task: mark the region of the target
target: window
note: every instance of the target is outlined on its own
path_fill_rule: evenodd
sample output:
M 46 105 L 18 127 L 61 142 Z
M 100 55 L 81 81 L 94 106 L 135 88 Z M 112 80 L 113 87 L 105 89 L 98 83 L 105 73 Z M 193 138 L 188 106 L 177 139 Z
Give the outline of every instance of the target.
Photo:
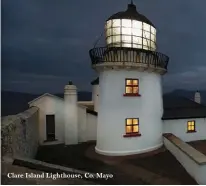
M 125 133 L 124 137 L 139 136 L 141 135 L 139 132 L 139 119 L 137 118 L 126 118 L 125 123 L 125 127 L 126 135 Z
M 125 82 L 125 92 L 124 96 L 140 96 L 139 93 L 139 80 L 137 79 L 126 79 Z
M 188 133 L 192 132 L 196 132 L 195 127 L 195 121 L 194 120 L 192 121 L 188 121 L 187 124 L 187 131 Z
M 156 50 L 156 29 L 152 26 L 146 23 L 144 23 L 140 21 L 128 19 L 115 19 L 111 20 L 108 20 L 105 25 L 106 38 L 106 42 L 108 46 L 114 47 L 118 46 L 119 47 L 129 47 L 129 48 L 133 47 L 137 48 L 150 50 L 154 51 Z M 140 42 L 139 41 L 137 46 L 137 41 L 133 41 L 133 37 L 137 37 Z M 147 40 L 145 44 L 142 42 L 143 38 Z M 121 39 L 115 39 L 115 37 L 110 37 L 112 36 L 119 36 L 117 37 Z M 155 44 L 151 44 L 151 42 L 154 42 Z

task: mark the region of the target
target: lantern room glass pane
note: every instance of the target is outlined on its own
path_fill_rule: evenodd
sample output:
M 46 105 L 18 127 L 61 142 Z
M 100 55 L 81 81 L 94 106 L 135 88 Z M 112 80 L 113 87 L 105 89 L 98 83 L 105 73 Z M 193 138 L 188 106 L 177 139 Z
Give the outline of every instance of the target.
M 123 35 L 122 36 L 122 42 L 125 43 L 131 43 L 131 36 Z
M 112 20 L 108 20 L 107 23 L 107 28 L 111 28 L 112 26 Z
M 120 35 L 120 27 L 118 28 L 119 27 L 115 28 L 112 28 L 113 32 L 112 35 Z
M 150 32 L 150 25 L 146 23 L 143 23 L 143 30 Z
M 122 34 L 129 35 L 131 35 L 131 28 L 122 28 Z
M 122 47 L 126 47 L 131 48 L 132 46 L 132 44 L 126 43 L 122 43 Z
M 113 38 L 109 37 L 107 39 L 107 44 L 111 44 L 112 43 L 112 39 Z
M 132 36 L 133 42 L 135 44 L 143 45 L 142 44 L 142 38 L 140 37 Z
M 156 29 L 155 28 L 151 26 L 151 33 L 155 35 L 156 35 Z
M 112 41 L 116 43 L 120 43 L 120 35 L 116 35 L 118 36 L 112 36 Z
M 150 41 L 150 32 L 144 31 L 143 32 L 143 37 L 149 39 Z
M 156 36 L 153 34 L 151 34 L 151 41 L 155 41 L 154 42 L 156 41 Z
M 106 32 L 107 36 L 111 36 L 112 34 L 112 29 L 110 28 L 109 30 L 108 28 Z
M 121 47 L 130 47 L 143 49 L 155 51 L 156 49 L 156 29 L 148 24 L 140 21 L 127 19 L 114 19 L 106 22 L 105 27 L 106 37 L 106 41 L 110 46 Z
M 114 19 L 113 22 L 112 27 L 120 27 L 121 25 L 121 20 L 119 19 Z
M 143 38 L 143 45 L 148 46 L 150 46 L 150 40 L 148 39 Z
M 134 20 L 132 20 L 132 27 L 138 29 L 142 29 L 142 22 Z
M 156 44 L 155 43 L 151 41 L 151 47 L 152 49 L 156 49 Z
M 132 28 L 131 27 L 133 26 L 131 24 L 131 20 L 129 19 L 122 19 L 122 27 Z
M 151 48 L 148 46 L 143 46 L 143 49 L 148 50 Z
M 132 35 L 137 36 L 142 36 L 142 30 L 136 28 L 132 28 Z

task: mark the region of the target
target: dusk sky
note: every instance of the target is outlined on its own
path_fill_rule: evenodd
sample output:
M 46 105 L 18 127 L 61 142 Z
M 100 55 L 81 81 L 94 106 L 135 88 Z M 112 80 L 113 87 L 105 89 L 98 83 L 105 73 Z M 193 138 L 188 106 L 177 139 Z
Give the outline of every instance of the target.
M 106 19 L 116 12 L 126 10 L 127 6 L 130 0 L 68 0 L 2 0 L 2 89 L 21 92 L 42 93 L 48 92 L 53 93 L 63 93 L 64 85 L 71 80 L 76 84 L 79 90 L 91 91 L 91 87 L 90 83 L 97 75 L 91 68 L 91 63 L 88 50 L 93 47 L 94 43 L 104 30 L 104 24 Z M 134 0 L 137 10 L 151 20 L 158 29 L 157 41 L 158 51 L 164 53 L 170 57 L 168 72 L 163 79 L 163 84 L 164 90 L 183 89 L 195 90 L 197 89 L 206 90 L 206 13 L 205 9 L 206 5 L 206 0 Z

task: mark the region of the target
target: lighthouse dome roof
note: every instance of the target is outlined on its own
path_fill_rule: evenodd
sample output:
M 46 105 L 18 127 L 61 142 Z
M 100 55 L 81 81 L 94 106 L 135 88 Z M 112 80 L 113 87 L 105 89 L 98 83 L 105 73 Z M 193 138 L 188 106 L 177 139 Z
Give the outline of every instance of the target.
M 136 7 L 133 3 L 129 4 L 128 3 L 128 7 L 126 11 L 121 11 L 114 14 L 107 19 L 107 21 L 115 19 L 126 19 L 137 20 L 148 24 L 154 27 L 155 27 L 153 23 L 147 18 L 143 15 L 137 12 Z

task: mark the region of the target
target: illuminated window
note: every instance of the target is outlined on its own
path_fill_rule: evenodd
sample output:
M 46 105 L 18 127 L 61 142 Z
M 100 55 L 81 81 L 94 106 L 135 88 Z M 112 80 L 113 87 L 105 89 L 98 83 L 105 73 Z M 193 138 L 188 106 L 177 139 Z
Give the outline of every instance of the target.
M 195 127 L 195 121 L 194 120 L 192 121 L 188 121 L 187 124 L 187 132 L 196 132 Z
M 131 47 L 155 51 L 156 49 L 156 29 L 152 26 L 146 23 L 137 20 L 125 19 L 115 19 L 111 20 L 108 20 L 105 25 L 106 41 L 107 45 L 113 47 L 115 46 L 131 48 Z M 112 36 L 119 36 L 117 37 L 110 37 Z
M 139 119 L 137 118 L 127 118 L 126 121 L 126 134 L 137 133 L 139 133 Z
M 130 94 L 128 95 L 133 94 L 137 94 L 135 95 L 139 94 L 139 80 L 137 79 L 126 79 L 125 82 L 125 94 Z

